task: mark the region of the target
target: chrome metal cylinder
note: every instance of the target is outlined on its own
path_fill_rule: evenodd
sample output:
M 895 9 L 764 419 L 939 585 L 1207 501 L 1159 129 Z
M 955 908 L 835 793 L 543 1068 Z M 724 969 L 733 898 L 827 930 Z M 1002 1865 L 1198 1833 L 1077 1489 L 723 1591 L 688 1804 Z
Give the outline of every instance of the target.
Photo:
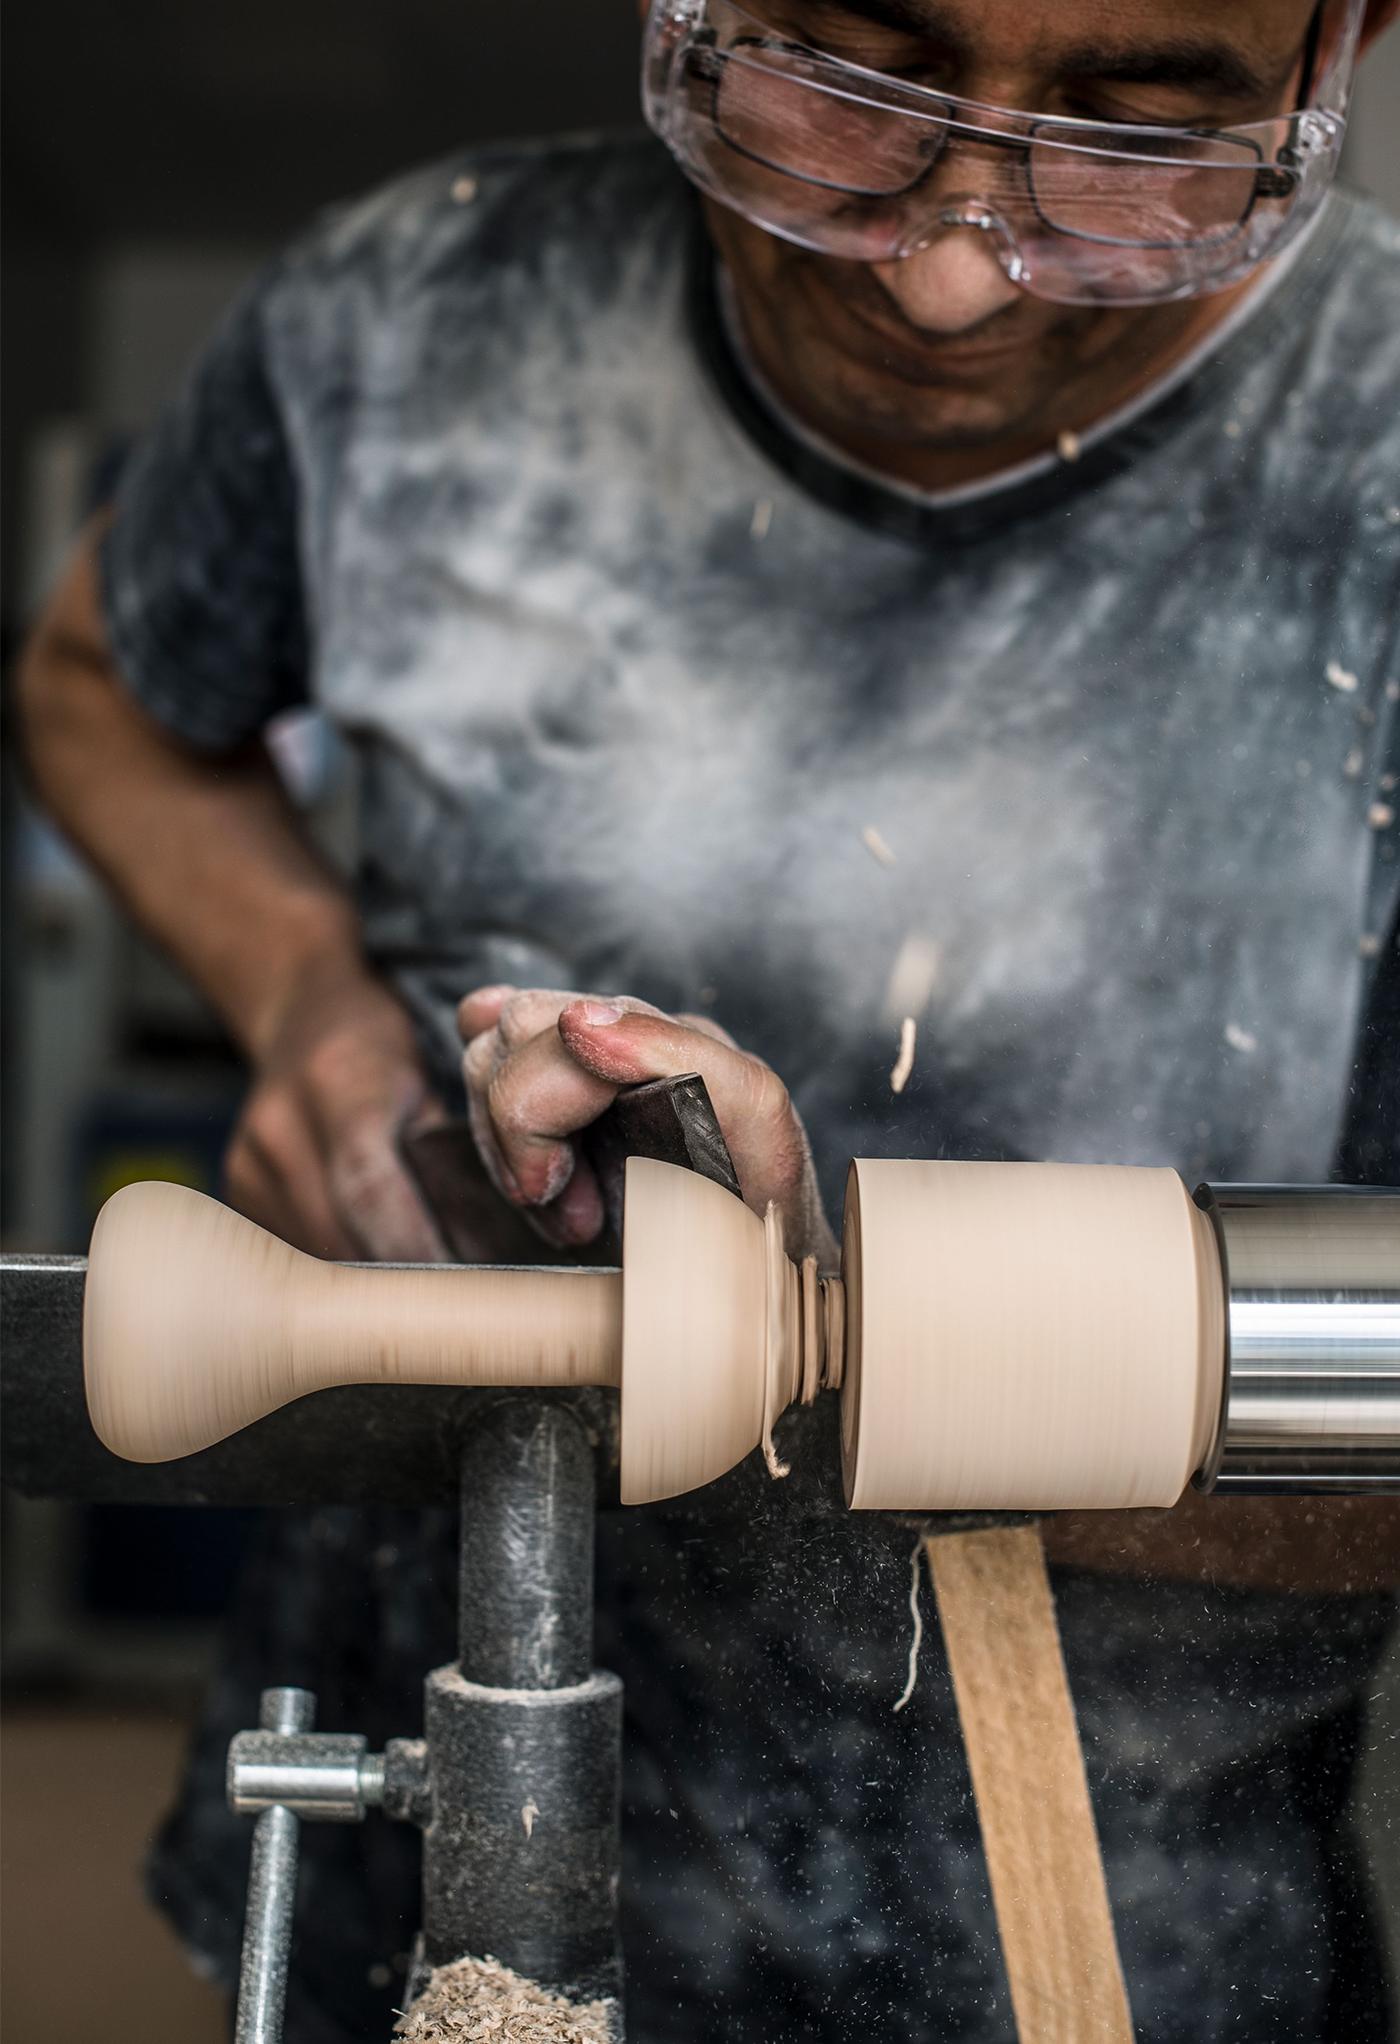
M 236 1814 L 255 1815 L 279 1805 L 298 1817 L 343 1822 L 362 1822 L 368 1810 L 383 1801 L 384 1756 L 369 1754 L 363 1735 L 305 1733 L 282 1734 L 260 1730 L 236 1734 L 230 1745 L 226 1776 L 227 1801 Z
M 1201 1489 L 1240 1493 L 1400 1493 L 1400 1190 L 1206 1184 L 1194 1196 L 1215 1226 L 1226 1294 L 1227 1330 L 1221 1418 L 1214 1446 L 1195 1482 Z

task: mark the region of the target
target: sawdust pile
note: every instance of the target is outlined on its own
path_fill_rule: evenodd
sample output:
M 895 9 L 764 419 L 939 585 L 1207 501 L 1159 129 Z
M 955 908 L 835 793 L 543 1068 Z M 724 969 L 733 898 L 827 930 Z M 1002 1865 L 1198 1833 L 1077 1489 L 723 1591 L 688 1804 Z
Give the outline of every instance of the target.
M 572 2004 L 490 1959 L 465 1958 L 434 1971 L 424 1992 L 397 2022 L 394 2035 L 408 2044 L 609 2044 L 613 2036 L 610 2001 Z

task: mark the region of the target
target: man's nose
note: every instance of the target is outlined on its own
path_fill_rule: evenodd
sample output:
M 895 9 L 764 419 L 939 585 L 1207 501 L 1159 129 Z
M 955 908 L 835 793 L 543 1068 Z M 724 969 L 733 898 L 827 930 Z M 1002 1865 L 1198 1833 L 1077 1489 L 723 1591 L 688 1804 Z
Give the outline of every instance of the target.
M 910 324 L 933 335 L 952 336 L 975 327 L 1021 294 L 1002 268 L 986 230 L 955 226 L 940 232 L 928 246 L 895 262 L 874 264 L 875 274 Z

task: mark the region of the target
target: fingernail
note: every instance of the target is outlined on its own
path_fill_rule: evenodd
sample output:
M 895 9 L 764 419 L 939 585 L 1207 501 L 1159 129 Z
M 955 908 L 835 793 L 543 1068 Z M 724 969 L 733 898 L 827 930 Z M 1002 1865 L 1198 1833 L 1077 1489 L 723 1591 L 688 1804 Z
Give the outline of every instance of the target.
M 542 1188 L 538 1196 L 539 1204 L 544 1205 L 554 1201 L 565 1189 L 573 1175 L 576 1161 L 572 1146 L 564 1145 L 551 1154 Z
M 577 1004 L 575 1012 L 579 1013 L 583 1021 L 591 1026 L 611 1026 L 623 1019 L 626 1010 L 617 1002 L 586 1000 Z

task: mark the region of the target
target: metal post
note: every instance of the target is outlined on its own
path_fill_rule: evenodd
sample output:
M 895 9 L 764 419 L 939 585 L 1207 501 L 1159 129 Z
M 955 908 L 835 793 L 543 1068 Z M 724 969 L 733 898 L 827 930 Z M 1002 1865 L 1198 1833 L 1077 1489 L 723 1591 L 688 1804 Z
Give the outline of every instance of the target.
M 544 1399 L 506 1399 L 474 1427 L 463 1448 L 459 1663 L 429 1676 L 424 1711 L 432 1804 L 424 1845 L 424 1937 L 427 1961 L 439 1965 L 466 1954 L 490 1954 L 529 1977 L 580 1998 L 620 1993 L 621 1967 L 617 1917 L 622 1690 L 617 1676 L 592 1670 L 593 1528 L 595 1481 L 592 1444 L 572 1411 Z
M 289 1957 L 297 1877 L 299 1820 L 289 1809 L 278 1805 L 264 1809 L 255 1822 L 241 1961 L 235 2044 L 280 2044 L 283 2031 Z M 263 1731 L 286 1734 L 309 1732 L 314 1725 L 315 1695 L 299 1688 L 278 1688 L 262 1692 L 259 1724 Z
M 517 1400 L 502 1404 L 464 1443 L 461 1465 L 462 1509 L 459 1586 L 459 1668 L 465 1680 L 495 1688 L 552 1690 L 586 1681 L 591 1671 L 593 1640 L 594 1492 L 592 1450 L 580 1426 L 565 1410 L 543 1402 Z

